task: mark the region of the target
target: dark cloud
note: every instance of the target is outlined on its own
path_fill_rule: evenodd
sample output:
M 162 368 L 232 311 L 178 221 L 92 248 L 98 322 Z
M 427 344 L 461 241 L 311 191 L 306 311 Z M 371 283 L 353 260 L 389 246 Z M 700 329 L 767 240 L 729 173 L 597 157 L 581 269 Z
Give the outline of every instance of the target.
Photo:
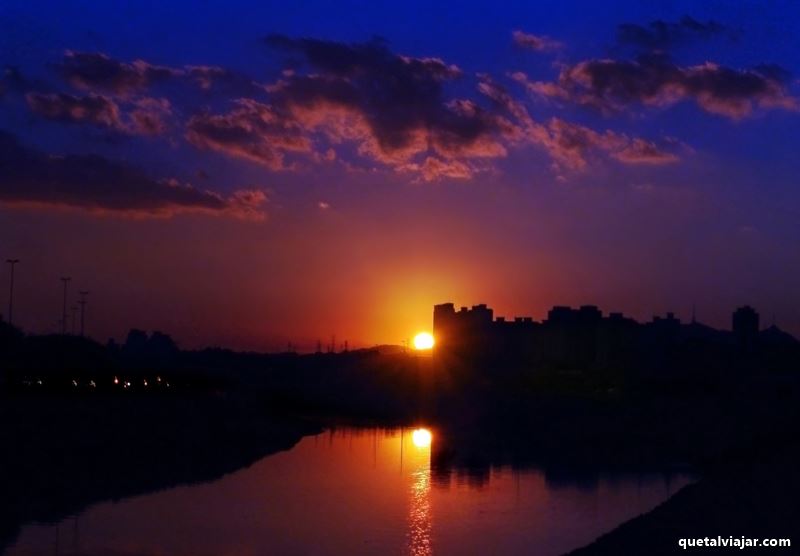
M 257 91 L 258 87 L 249 78 L 226 68 L 208 65 L 188 65 L 181 67 L 171 67 L 155 65 L 140 59 L 129 62 L 121 61 L 99 52 L 81 52 L 67 51 L 57 67 L 62 77 L 74 87 L 84 90 L 119 96 L 128 96 L 143 93 L 156 84 L 171 81 L 177 81 L 193 84 L 204 90 L 210 90 L 218 85 L 226 91 L 235 91 L 248 94 Z
M 238 217 L 263 218 L 261 207 L 266 200 L 263 193 L 256 191 L 237 191 L 227 199 L 213 192 L 199 190 L 187 185 L 154 180 L 136 168 L 95 155 L 74 155 L 54 156 L 21 145 L 13 135 L 0 131 L 0 204 L 74 208 L 95 212 L 102 212 L 144 217 L 167 216 L 182 212 L 201 212 L 215 214 L 226 214 Z
M 284 169 L 284 155 L 286 151 L 311 152 L 311 142 L 299 124 L 277 114 L 271 106 L 249 99 L 240 99 L 237 103 L 237 107 L 225 114 L 215 115 L 205 113 L 196 115 L 190 119 L 187 125 L 187 140 L 198 148 L 220 151 L 231 156 L 244 158 L 263 165 L 274 170 Z
M 156 66 L 142 60 L 136 60 L 130 63 L 121 62 L 101 53 L 67 51 L 58 69 L 65 80 L 77 88 L 92 91 L 101 91 L 118 95 L 126 95 L 144 90 L 154 83 L 174 77 L 181 74 L 180 70 L 162 66 Z
M 706 111 L 736 119 L 748 116 L 756 107 L 798 110 L 798 101 L 788 91 L 785 72 L 773 65 L 746 70 L 738 70 L 707 62 L 697 66 L 679 67 L 664 54 L 648 54 L 631 61 L 604 59 L 584 61 L 561 69 L 557 82 L 532 82 L 521 72 L 512 76 L 534 93 L 596 107 L 606 111 L 620 110 L 629 105 L 640 104 L 655 106 L 666 106 L 690 99 Z
M 207 109 L 193 115 L 186 123 L 186 138 L 192 145 L 257 162 L 277 171 L 295 166 L 285 161 L 287 153 L 303 153 L 315 161 L 334 161 L 337 157 L 332 147 L 346 143 L 355 145 L 359 155 L 402 171 L 420 167 L 429 178 L 440 167 L 442 176 L 464 177 L 470 159 L 506 156 L 504 137 L 514 125 L 472 100 L 453 97 L 445 93 L 445 86 L 463 75 L 459 69 L 436 58 L 417 58 L 394 54 L 380 38 L 364 43 L 346 43 L 272 35 L 264 40 L 270 46 L 287 54 L 290 64 L 278 81 L 265 87 L 240 74 L 218 66 L 190 65 L 175 68 L 155 65 L 143 60 L 119 61 L 103 53 L 67 51 L 57 67 L 62 77 L 73 86 L 89 92 L 85 96 L 51 92 L 28 92 L 28 104 L 37 115 L 56 121 L 87 124 L 129 134 L 160 134 L 166 132 L 172 107 L 166 100 L 149 98 L 153 86 L 166 82 L 181 82 L 239 97 L 229 112 L 212 113 Z
M 171 113 L 170 103 L 165 99 L 145 97 L 127 103 L 130 109 L 129 114 L 123 114 L 117 101 L 105 96 L 92 94 L 84 96 L 77 96 L 64 93 L 40 93 L 30 92 L 25 97 L 31 110 L 38 115 L 46 119 L 69 123 L 86 124 L 126 134 L 157 135 L 165 132 L 167 128 L 166 120 Z
M 467 162 L 471 159 L 506 156 L 502 138 L 512 123 L 471 100 L 447 97 L 445 84 L 461 77 L 461 70 L 436 58 L 413 58 L 392 53 L 383 39 L 353 44 L 304 38 L 298 39 L 273 34 L 264 40 L 270 46 L 287 54 L 290 67 L 275 84 L 264 87 L 269 97 L 267 104 L 251 99 L 239 99 L 232 110 L 223 114 L 199 114 L 188 123 L 187 139 L 195 145 L 251 160 L 273 169 L 286 169 L 285 155 L 290 152 L 305 153 L 315 160 L 334 160 L 337 154 L 330 147 L 346 143 L 355 145 L 359 154 L 403 172 L 416 171 L 426 180 L 436 177 L 468 178 L 475 167 Z
M 128 134 L 165 134 L 173 110 L 168 100 L 146 96 L 156 83 L 175 80 L 234 96 L 232 108 L 218 113 L 206 108 L 190 117 L 186 124 L 185 139 L 196 147 L 255 162 L 275 171 L 294 168 L 304 160 L 333 163 L 340 160 L 335 149 L 354 147 L 360 157 L 403 173 L 415 173 L 420 180 L 467 179 L 492 167 L 492 160 L 506 156 L 509 148 L 531 143 L 545 148 L 559 166 L 580 169 L 587 164 L 586 154 L 596 149 L 624 163 L 658 163 L 675 161 L 675 156 L 661 151 L 654 143 L 609 132 L 602 133 L 557 119 L 546 123 L 534 122 L 523 105 L 486 76 L 478 78 L 478 94 L 468 98 L 454 95 L 456 81 L 464 77 L 461 69 L 438 58 L 405 56 L 392 52 L 382 38 L 354 44 L 271 34 L 264 43 L 286 54 L 287 67 L 276 82 L 264 86 L 222 67 L 198 65 L 175 68 L 157 66 L 141 60 L 122 62 L 101 53 L 67 52 L 60 66 L 61 74 L 74 86 L 91 91 L 85 97 L 58 93 L 28 93 L 31 110 L 51 120 L 86 123 Z M 542 50 L 557 48 L 554 40 L 517 31 L 513 37 L 520 46 Z M 563 97 L 569 93 L 566 84 L 550 84 Z
M 85 123 L 100 127 L 104 127 L 124 132 L 125 126 L 121 120 L 119 106 L 112 100 L 106 97 L 97 95 L 91 95 L 79 97 L 63 93 L 27 93 L 26 98 L 27 102 L 32 111 L 38 115 L 50 120 L 72 123 Z
M 703 23 L 687 15 L 676 22 L 669 22 L 658 20 L 650 22 L 647 26 L 631 23 L 620 24 L 617 29 L 617 40 L 620 44 L 629 45 L 648 50 L 666 50 L 678 44 L 697 39 L 707 39 L 718 36 L 725 36 L 735 40 L 741 35 L 738 31 L 712 20 Z
M 403 171 L 413 168 L 428 168 L 428 177 L 438 168 L 443 168 L 443 176 L 463 177 L 467 159 L 506 156 L 502 138 L 511 126 L 509 122 L 469 99 L 448 98 L 444 85 L 462 76 L 459 69 L 436 58 L 413 58 L 392 53 L 382 39 L 352 44 L 312 39 L 295 39 L 280 35 L 273 35 L 264 40 L 272 47 L 288 53 L 293 65 L 276 84 L 265 87 L 270 97 L 268 105 L 242 101 L 228 114 L 194 117 L 189 126 L 189 140 L 195 144 L 258 161 L 271 167 L 283 167 L 283 151 L 311 151 L 320 136 L 330 144 L 355 143 L 360 154 Z
M 434 58 L 411 58 L 391 53 L 382 40 L 353 44 L 272 36 L 267 41 L 294 56 L 294 66 L 277 82 L 264 88 L 269 94 L 269 103 L 240 98 L 233 109 L 223 114 L 201 113 L 188 122 L 187 139 L 195 146 L 250 160 L 275 170 L 292 167 L 285 161 L 287 153 L 303 153 L 315 161 L 336 159 L 330 145 L 355 144 L 359 154 L 400 172 L 416 174 L 420 180 L 469 179 L 476 173 L 490 168 L 489 161 L 506 155 L 509 147 L 531 144 L 544 147 L 560 168 L 581 169 L 586 166 L 588 153 L 597 149 L 624 163 L 663 163 L 678 160 L 674 155 L 662 151 L 652 142 L 607 131 L 602 133 L 557 119 L 545 124 L 534 122 L 524 106 L 488 76 L 479 76 L 479 99 L 449 98 L 444 87 L 462 74 L 459 69 Z
M 461 75 L 461 71 L 455 66 L 446 64 L 438 58 L 413 58 L 397 55 L 390 51 L 386 41 L 379 38 L 363 43 L 345 43 L 308 38 L 297 39 L 278 34 L 265 37 L 265 43 L 271 47 L 291 53 L 301 54 L 303 61 L 316 69 L 339 77 L 364 78 L 372 76 L 378 77 L 382 80 L 405 78 L 409 80 L 408 86 L 418 88 L 425 84 L 432 85 Z
M 321 123 L 328 116 L 349 116 L 354 129 L 342 129 L 341 122 L 325 121 L 337 137 L 352 131 L 362 136 L 362 151 L 381 159 L 404 158 L 430 149 L 444 156 L 455 156 L 476 147 L 497 129 L 497 122 L 478 106 L 465 101 L 447 102 L 443 84 L 460 76 L 462 71 L 435 58 L 412 58 L 393 54 L 382 40 L 359 44 L 348 44 L 310 39 L 292 39 L 281 36 L 273 36 L 267 39 L 269 44 L 302 57 L 312 70 L 312 75 L 288 75 L 272 90 L 274 102 L 309 124 Z

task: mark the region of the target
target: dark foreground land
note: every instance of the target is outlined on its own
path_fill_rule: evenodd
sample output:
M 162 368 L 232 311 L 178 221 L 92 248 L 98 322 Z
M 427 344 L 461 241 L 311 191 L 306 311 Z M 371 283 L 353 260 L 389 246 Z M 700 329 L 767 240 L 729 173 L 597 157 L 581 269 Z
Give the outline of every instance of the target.
M 510 374 L 497 381 L 496 369 L 470 370 L 437 367 L 430 359 L 374 350 L 337 354 L 263 356 L 222 351 L 180 352 L 173 350 L 149 358 L 128 356 L 87 344 L 70 364 L 63 358 L 77 351 L 56 338 L 61 348 L 35 351 L 59 355 L 58 360 L 33 360 L 19 351 L 0 395 L 0 493 L 0 552 L 27 522 L 60 519 L 99 501 L 135 495 L 180 484 L 214 479 L 277 451 L 290 448 L 303 436 L 342 420 L 383 424 L 422 423 L 438 429 L 432 452 L 432 472 L 443 479 L 454 473 L 468 473 L 477 481 L 486 480 L 492 466 L 539 467 L 552 479 L 615 469 L 692 469 L 700 479 L 654 510 L 623 525 L 574 554 L 681 554 L 677 539 L 692 537 L 793 537 L 800 521 L 800 380 L 795 372 L 756 372 L 675 379 L 667 375 L 648 381 L 626 373 L 564 371 Z M 692 549 L 699 554 L 724 549 Z M 789 554 L 792 549 L 765 549 Z
M 0 397 L 0 493 L 0 553 L 17 536 L 22 525 L 31 522 L 60 520 L 100 501 L 120 499 L 178 485 L 212 480 L 251 464 L 269 454 L 291 448 L 305 435 L 320 430 L 307 422 L 269 415 L 254 404 L 213 395 L 195 393 L 191 396 L 83 396 L 50 394 L 43 396 L 17 395 Z
M 800 492 L 800 478 L 796 472 L 800 455 L 795 445 L 783 451 L 769 454 L 759 454 L 755 461 L 737 463 L 709 474 L 696 483 L 686 487 L 653 511 L 629 521 L 586 547 L 572 552 L 570 556 L 616 555 L 639 554 L 666 555 L 686 552 L 678 546 L 679 539 L 717 538 L 790 539 L 792 547 L 751 547 L 743 549 L 748 554 L 796 554 L 800 524 L 800 503 L 797 497 Z M 689 553 L 723 553 L 728 550 L 736 552 L 737 548 L 687 548 Z

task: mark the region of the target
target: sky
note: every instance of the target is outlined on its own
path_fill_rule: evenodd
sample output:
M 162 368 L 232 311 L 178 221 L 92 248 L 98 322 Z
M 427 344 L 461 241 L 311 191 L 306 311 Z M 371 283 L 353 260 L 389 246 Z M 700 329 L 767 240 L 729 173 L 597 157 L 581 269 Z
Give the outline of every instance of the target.
M 60 330 L 63 276 L 69 276 L 68 310 L 76 304 L 78 290 L 89 290 L 86 329 L 94 339 L 123 338 L 130 327 L 169 332 L 185 348 L 215 345 L 244 349 L 315 348 L 318 339 L 357 346 L 399 342 L 431 327 L 433 303 L 489 304 L 498 316 L 544 318 L 550 306 L 592 304 L 645 321 L 668 310 L 718 327 L 729 328 L 732 309 L 750 303 L 762 319 L 800 336 L 800 198 L 797 149 L 800 140 L 800 5 L 792 1 L 626 2 L 358 2 L 29 2 L 5 0 L 0 15 L 0 257 L 21 259 L 15 270 L 14 322 L 31 332 Z M 0 286 L 8 292 L 9 268 L 5 265 Z

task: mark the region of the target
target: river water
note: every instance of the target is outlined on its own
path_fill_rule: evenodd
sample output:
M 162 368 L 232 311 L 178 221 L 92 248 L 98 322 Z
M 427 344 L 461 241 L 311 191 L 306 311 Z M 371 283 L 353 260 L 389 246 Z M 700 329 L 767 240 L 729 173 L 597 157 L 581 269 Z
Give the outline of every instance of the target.
M 214 482 L 180 487 L 113 502 L 100 503 L 55 524 L 35 524 L 25 527 L 6 555 L 138 556 L 383 555 L 559 555 L 586 544 L 620 524 L 655 507 L 691 481 L 690 475 L 676 473 L 574 475 L 559 473 L 557 478 L 537 468 L 432 466 L 439 438 L 425 429 L 360 429 L 338 429 L 302 439 L 294 448 L 268 457 Z

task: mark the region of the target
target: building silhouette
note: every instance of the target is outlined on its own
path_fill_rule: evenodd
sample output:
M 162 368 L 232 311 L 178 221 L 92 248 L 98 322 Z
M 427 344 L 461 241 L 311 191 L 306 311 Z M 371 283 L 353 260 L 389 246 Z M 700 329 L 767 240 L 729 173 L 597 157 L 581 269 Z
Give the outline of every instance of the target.
M 747 305 L 737 308 L 732 315 L 732 326 L 733 332 L 737 345 L 743 352 L 752 353 L 756 346 L 759 334 L 759 314 L 751 307 Z
M 597 306 L 585 305 L 578 307 L 554 306 L 541 323 L 529 317 L 495 318 L 494 311 L 484 303 L 457 309 L 452 302 L 433 306 L 434 358 L 443 364 L 458 368 L 473 367 L 498 375 L 520 369 L 589 370 L 614 369 L 639 371 L 656 375 L 669 372 L 732 372 L 747 366 L 764 366 L 783 368 L 800 363 L 800 343 L 788 334 L 774 327 L 760 332 L 758 312 L 747 305 L 734 311 L 732 331 L 717 330 L 694 319 L 685 324 L 671 312 L 663 316 L 655 315 L 650 322 L 641 323 L 616 311 L 605 316 Z

